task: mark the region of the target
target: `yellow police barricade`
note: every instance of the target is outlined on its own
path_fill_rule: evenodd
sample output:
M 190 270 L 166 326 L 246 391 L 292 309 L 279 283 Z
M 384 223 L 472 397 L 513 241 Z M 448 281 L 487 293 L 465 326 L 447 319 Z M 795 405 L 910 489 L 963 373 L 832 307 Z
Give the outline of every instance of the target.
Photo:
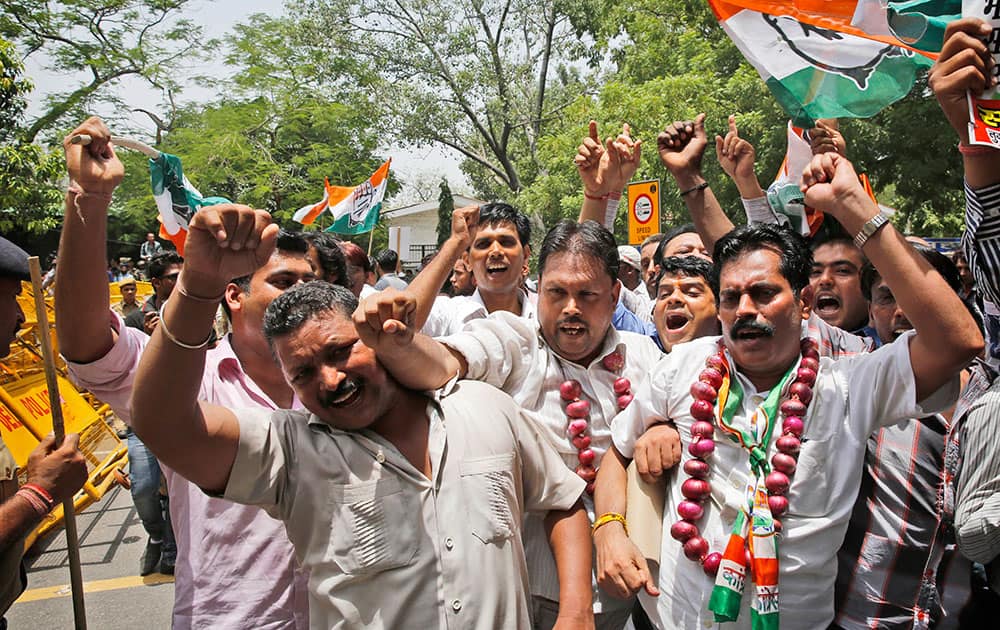
M 28 456 L 45 436 L 52 432 L 52 418 L 44 369 L 37 340 L 39 334 L 33 301 L 29 290 L 25 300 L 25 292 L 19 297 L 26 321 L 14 345 L 10 356 L 0 362 L 0 434 L 20 469 L 20 483 L 26 483 L 26 467 Z M 65 376 L 65 365 L 59 360 L 57 368 L 62 375 L 58 376 L 59 390 L 66 433 L 78 433 L 80 437 L 79 448 L 87 462 L 88 480 L 74 498 L 75 511 L 79 512 L 100 499 L 115 482 L 128 487 L 128 479 L 124 472 L 127 462 L 127 448 L 107 422 L 112 414 L 110 408 L 86 392 L 80 392 Z M 59 525 L 64 517 L 61 503 L 27 536 L 26 549 L 37 539 Z M 54 318 L 50 297 L 46 302 L 50 317 Z M 54 348 L 56 348 L 54 330 L 50 330 Z

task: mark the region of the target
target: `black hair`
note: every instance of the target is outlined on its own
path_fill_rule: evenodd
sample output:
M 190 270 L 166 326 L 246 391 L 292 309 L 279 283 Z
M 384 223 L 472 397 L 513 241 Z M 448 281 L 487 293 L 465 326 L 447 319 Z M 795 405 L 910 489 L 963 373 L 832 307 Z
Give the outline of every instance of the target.
M 830 222 L 837 225 L 837 229 L 828 229 L 819 234 L 811 240 L 809 244 L 810 250 L 814 253 L 819 247 L 827 245 L 843 245 L 858 251 L 863 265 L 868 263 L 867 257 L 862 250 L 855 245 L 853 238 L 836 222 Z
M 184 261 L 180 255 L 173 251 L 168 251 L 156 255 L 151 258 L 148 265 L 147 272 L 150 279 L 159 279 L 163 277 L 168 267 L 175 265 L 182 265 Z
M 513 225 L 517 233 L 521 246 L 530 246 L 531 226 L 528 217 L 513 206 L 504 202 L 492 202 L 480 205 L 479 225 L 486 226 L 496 226 L 503 223 L 509 223 Z
M 800 295 L 801 290 L 808 285 L 813 261 L 811 252 L 805 239 L 789 227 L 770 224 L 755 223 L 735 228 L 716 242 L 713 254 L 714 264 L 711 277 L 711 285 L 718 301 L 721 271 L 726 264 L 734 261 L 746 253 L 763 249 L 775 249 L 780 257 L 780 272 L 787 281 L 796 297 Z
M 276 244 L 276 251 L 297 254 L 307 254 L 309 245 L 302 232 L 280 229 Z M 235 278 L 229 281 L 237 285 L 240 289 L 242 293 L 249 293 L 251 284 L 252 274 Z M 231 318 L 231 313 L 225 298 L 221 303 L 227 317 Z
M 657 246 L 652 259 L 654 264 L 658 265 L 662 264 L 664 250 L 670 242 L 677 237 L 689 233 L 693 233 L 697 234 L 697 231 L 692 223 L 686 223 L 675 227 L 663 234 Z
M 711 278 L 713 265 L 700 256 L 669 256 L 660 262 L 660 270 L 652 286 L 656 288 L 653 296 L 654 300 L 659 290 L 659 284 L 663 277 L 668 275 L 690 277 L 700 277 L 711 286 L 712 282 Z
M 384 273 L 391 273 L 395 272 L 399 260 L 399 256 L 394 250 L 388 249 L 380 250 L 375 257 L 376 262 L 383 272 Z
M 956 293 L 960 294 L 962 285 L 958 270 L 954 262 L 945 255 L 933 248 L 921 244 L 911 243 L 912 247 L 944 278 L 946 282 Z M 861 271 L 861 289 L 864 296 L 871 302 L 873 288 L 881 277 L 878 271 L 870 262 L 866 262 Z
M 611 232 L 597 222 L 590 220 L 579 223 L 565 218 L 555 225 L 546 235 L 542 243 L 538 263 L 539 276 L 543 275 L 547 259 L 552 254 L 564 252 L 589 255 L 600 261 L 613 282 L 617 281 L 620 262 L 616 243 Z
M 346 259 L 339 245 L 339 239 L 329 233 L 320 231 L 305 231 L 300 233 L 308 244 L 316 249 L 318 261 L 321 269 L 316 270 L 321 279 L 330 283 L 346 287 L 348 283 Z
M 266 309 L 263 321 L 263 333 L 272 347 L 275 338 L 293 333 L 319 314 L 330 312 L 337 313 L 350 319 L 359 302 L 352 292 L 344 287 L 324 282 L 310 282 L 296 285 L 275 298 Z

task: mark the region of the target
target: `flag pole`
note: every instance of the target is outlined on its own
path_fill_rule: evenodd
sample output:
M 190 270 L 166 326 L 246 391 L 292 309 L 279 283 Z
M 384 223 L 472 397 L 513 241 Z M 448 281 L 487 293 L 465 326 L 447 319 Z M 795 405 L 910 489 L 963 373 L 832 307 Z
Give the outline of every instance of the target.
M 369 233 L 369 240 L 367 250 L 367 254 L 370 258 L 372 249 L 373 239 L 375 228 L 373 227 L 371 231 Z
M 37 255 L 28 258 L 37 322 L 43 358 L 56 448 L 61 446 L 65 434 L 65 430 L 54 355 L 52 347 L 48 319 L 43 291 L 40 264 Z M 78 535 L 75 517 L 73 495 L 63 501 L 63 511 L 69 561 L 74 619 L 76 630 L 87 630 L 81 563 L 80 559 Z

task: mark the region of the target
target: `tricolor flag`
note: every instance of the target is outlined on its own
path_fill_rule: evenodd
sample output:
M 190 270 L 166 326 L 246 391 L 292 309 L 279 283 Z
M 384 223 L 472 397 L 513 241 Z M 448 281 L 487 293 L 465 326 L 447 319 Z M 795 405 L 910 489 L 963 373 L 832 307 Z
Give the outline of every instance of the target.
M 205 197 L 194 187 L 183 173 L 180 158 L 171 154 L 160 152 L 159 156 L 149 161 L 152 188 L 155 202 L 157 206 L 161 223 L 160 236 L 173 242 L 178 251 L 182 256 L 189 222 L 193 216 L 201 207 L 221 203 L 229 203 L 227 199 L 219 197 Z
M 367 181 L 356 187 L 331 186 L 328 180 L 325 181 L 325 190 L 323 199 L 318 203 L 303 207 L 294 213 L 294 220 L 305 225 L 311 225 L 324 211 L 329 210 L 335 221 L 326 231 L 344 234 L 359 234 L 371 231 L 377 222 L 385 192 L 391 159 L 380 166 Z
M 818 118 L 868 117 L 905 96 L 910 90 L 919 72 L 931 65 L 930 59 L 903 47 L 801 22 L 791 17 L 764 13 L 719 0 L 708 0 L 723 28 L 749 62 L 753 65 L 796 126 L 811 128 Z
M 944 31 L 949 22 L 961 16 L 961 0 L 913 0 L 897 1 L 875 0 L 825 0 L 813 3 L 797 2 L 790 0 L 729 0 L 732 5 L 766 14 L 789 17 L 801 23 L 894 45 L 901 45 L 935 58 L 942 46 Z

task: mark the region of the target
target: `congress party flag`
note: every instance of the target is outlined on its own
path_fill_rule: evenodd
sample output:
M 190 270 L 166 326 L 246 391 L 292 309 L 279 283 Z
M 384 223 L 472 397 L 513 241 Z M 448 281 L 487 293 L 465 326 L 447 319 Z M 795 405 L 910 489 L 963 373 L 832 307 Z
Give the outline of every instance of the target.
M 788 17 L 805 24 L 894 45 L 900 45 L 934 58 L 941 48 L 945 28 L 949 22 L 959 17 L 961 10 L 961 0 L 824 0 L 820 2 L 802 2 L 790 0 L 728 0 L 731 4 L 764 14 Z
M 910 91 L 919 72 L 931 65 L 931 60 L 901 46 L 865 38 L 801 22 L 791 17 L 762 13 L 720 0 L 708 0 L 720 24 L 748 61 L 757 71 L 795 126 L 809 128 L 820 118 L 868 118 L 903 97 Z
M 156 158 L 149 161 L 152 188 L 155 202 L 157 206 L 161 223 L 160 236 L 173 242 L 179 253 L 183 255 L 184 244 L 187 234 L 187 227 L 194 214 L 202 207 L 222 203 L 229 203 L 227 199 L 219 197 L 204 197 L 191 183 L 184 174 L 179 156 L 161 152 Z
M 359 186 L 353 187 L 331 186 L 327 180 L 324 186 L 325 190 L 323 199 L 318 203 L 303 207 L 296 211 L 293 218 L 298 222 L 307 225 L 312 224 L 327 209 L 334 217 L 334 223 L 324 231 L 345 234 L 362 234 L 372 230 L 377 222 L 386 189 L 391 158 L 380 166 L 370 178 Z

